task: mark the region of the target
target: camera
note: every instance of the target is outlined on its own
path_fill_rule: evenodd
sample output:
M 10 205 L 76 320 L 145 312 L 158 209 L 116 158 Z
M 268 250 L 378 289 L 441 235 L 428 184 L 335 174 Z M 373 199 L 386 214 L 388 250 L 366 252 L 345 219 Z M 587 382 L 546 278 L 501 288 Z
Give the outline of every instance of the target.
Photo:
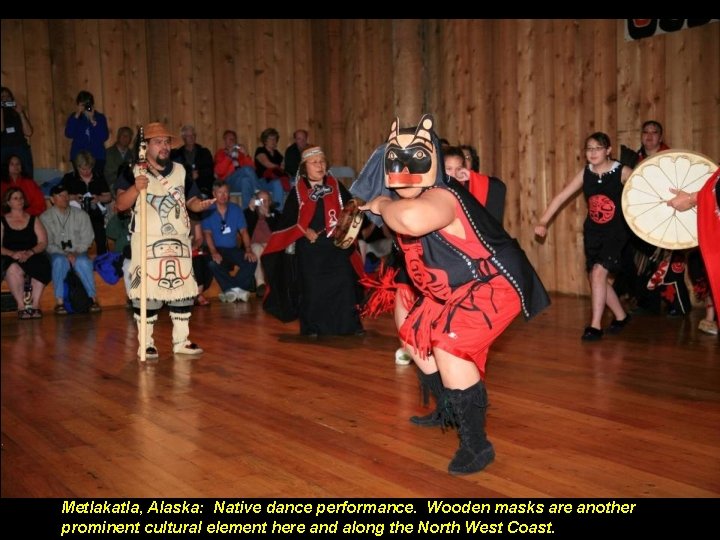
M 12 108 L 16 107 L 16 102 L 14 101 L 3 101 L 1 104 L 2 108 Z
M 72 240 L 68 240 L 67 242 L 63 241 L 61 241 L 61 249 L 65 250 L 66 249 L 72 249 Z
M 83 105 L 85 105 L 85 110 L 88 112 L 92 112 L 93 108 L 93 103 L 91 102 L 87 102 Z
M 254 200 L 254 205 L 258 207 L 263 205 L 263 200 L 259 198 L 258 198 Z
M 90 213 L 93 208 L 92 199 L 92 195 L 88 193 L 83 196 L 81 203 L 82 208 L 85 212 Z

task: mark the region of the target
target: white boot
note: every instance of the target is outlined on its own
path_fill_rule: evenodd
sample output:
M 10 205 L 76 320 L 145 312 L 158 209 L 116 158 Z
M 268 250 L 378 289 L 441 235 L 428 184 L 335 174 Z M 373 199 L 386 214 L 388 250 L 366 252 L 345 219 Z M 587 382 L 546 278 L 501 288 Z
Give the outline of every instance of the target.
M 171 312 L 170 316 L 173 323 L 172 339 L 173 341 L 173 352 L 177 354 L 196 355 L 203 353 L 203 350 L 196 344 L 189 341 L 189 325 L 190 313 L 177 313 Z
M 145 331 L 146 335 L 146 348 L 145 359 L 157 359 L 159 355 L 154 343 L 153 337 L 154 325 L 158 318 L 157 313 L 155 315 L 146 319 L 146 327 Z M 138 329 L 138 337 L 140 337 L 141 328 L 140 327 L 140 316 L 136 314 L 134 316 Z M 139 347 L 138 352 L 138 357 L 141 357 L 141 351 Z

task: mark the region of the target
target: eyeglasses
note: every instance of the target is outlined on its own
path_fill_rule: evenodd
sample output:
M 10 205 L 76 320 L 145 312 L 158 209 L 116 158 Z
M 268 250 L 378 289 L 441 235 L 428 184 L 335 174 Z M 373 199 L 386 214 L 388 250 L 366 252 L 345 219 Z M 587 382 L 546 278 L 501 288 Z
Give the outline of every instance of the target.
M 597 147 L 585 147 L 585 152 L 596 153 L 594 152 L 599 152 L 607 148 L 608 147 L 603 146 L 599 146 Z

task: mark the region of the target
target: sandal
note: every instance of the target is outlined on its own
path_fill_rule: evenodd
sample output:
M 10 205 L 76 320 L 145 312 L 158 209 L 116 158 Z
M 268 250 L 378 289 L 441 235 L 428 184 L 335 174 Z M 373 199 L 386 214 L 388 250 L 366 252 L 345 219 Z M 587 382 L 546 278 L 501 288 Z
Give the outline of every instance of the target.
M 43 316 L 41 309 L 37 308 L 33 308 L 32 311 L 32 318 L 35 319 L 41 319 Z
M 67 315 L 68 313 L 67 311 L 62 304 L 57 304 L 54 309 L 54 313 L 57 315 Z
M 25 320 L 32 319 L 33 317 L 32 308 L 26 308 L 28 309 L 18 310 L 18 319 Z
M 200 294 L 196 297 L 195 301 L 195 305 L 202 306 L 206 306 L 210 305 L 210 301 L 201 294 Z

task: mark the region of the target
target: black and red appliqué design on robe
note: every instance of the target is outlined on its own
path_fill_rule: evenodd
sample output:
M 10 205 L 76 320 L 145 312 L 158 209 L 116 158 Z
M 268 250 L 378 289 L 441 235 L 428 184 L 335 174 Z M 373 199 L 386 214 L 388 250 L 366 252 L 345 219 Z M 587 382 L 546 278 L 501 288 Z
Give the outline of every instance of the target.
M 588 215 L 591 221 L 600 225 L 608 223 L 612 220 L 616 212 L 616 205 L 610 198 L 602 194 L 592 195 L 588 200 Z
M 265 274 L 267 286 L 262 307 L 269 313 L 284 322 L 295 320 L 298 316 L 298 297 L 297 270 L 294 266 L 294 255 L 284 252 L 290 245 L 303 237 L 315 214 L 318 198 L 305 180 L 301 178 L 289 196 L 296 195 L 298 205 L 297 222 L 287 228 L 274 232 L 271 236 L 261 258 L 261 262 Z M 329 236 L 336 225 L 343 208 L 340 185 L 334 177 L 327 175 L 320 189 L 323 193 L 323 201 L 325 212 L 323 235 Z M 355 249 L 350 256 L 351 265 L 359 277 L 364 275 L 363 265 L 359 254 Z M 283 215 L 284 218 L 294 219 L 289 210 L 290 205 L 286 204 L 286 211 Z
M 470 177 L 467 187 L 470 192 L 490 213 L 499 223 L 503 223 L 506 193 L 506 185 L 498 178 L 478 173 L 474 171 L 470 171 Z
M 657 289 L 660 293 L 661 298 L 667 302 L 671 311 L 675 311 L 683 314 L 687 313 L 691 306 L 688 289 L 685 280 L 685 276 L 686 264 L 685 259 L 686 255 L 685 251 L 669 251 L 665 250 L 666 254 L 651 277 L 647 285 L 648 290 Z
M 422 355 L 428 355 L 433 347 L 437 346 L 461 358 L 474 361 L 482 372 L 489 345 L 520 311 L 528 319 L 549 305 L 549 298 L 537 275 L 520 246 L 473 196 L 454 179 L 450 179 L 445 188 L 457 198 L 456 214 L 465 227 L 465 240 L 438 231 L 416 238 L 398 236 L 397 240 L 404 254 L 407 273 L 422 296 L 415 305 L 401 331 L 401 336 Z M 455 335 L 458 328 L 463 328 L 464 336 Z

